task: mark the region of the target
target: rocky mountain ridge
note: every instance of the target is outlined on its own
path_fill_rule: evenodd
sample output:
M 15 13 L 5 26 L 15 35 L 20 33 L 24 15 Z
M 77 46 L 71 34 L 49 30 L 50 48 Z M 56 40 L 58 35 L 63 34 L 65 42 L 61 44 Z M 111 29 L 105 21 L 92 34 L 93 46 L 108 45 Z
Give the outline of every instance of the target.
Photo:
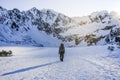
M 39 10 L 35 8 L 35 7 L 27 11 L 21 11 L 15 8 L 16 9 L 10 10 L 5 9 L 2 7 L 0 7 L 0 46 L 9 45 L 18 45 L 37 46 L 54 46 L 52 47 L 58 46 L 62 42 L 66 44 L 64 45 L 71 47 L 76 46 L 80 46 L 99 45 L 103 45 L 113 43 L 118 44 L 119 40 L 120 30 L 120 22 L 119 17 L 115 12 L 109 13 L 107 11 L 95 12 L 87 16 L 81 17 L 76 17 L 72 18 L 60 13 L 58 13 L 52 10 L 48 9 Z

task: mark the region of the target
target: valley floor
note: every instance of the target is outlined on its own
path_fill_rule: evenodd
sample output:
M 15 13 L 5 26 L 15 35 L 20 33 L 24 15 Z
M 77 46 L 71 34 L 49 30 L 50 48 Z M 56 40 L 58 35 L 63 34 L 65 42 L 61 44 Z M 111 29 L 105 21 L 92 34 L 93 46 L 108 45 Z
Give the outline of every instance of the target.
M 114 57 L 110 56 L 111 53 L 108 49 L 107 51 L 107 46 L 92 46 L 90 47 L 69 48 L 66 48 L 64 63 L 59 61 L 58 48 L 52 48 L 28 47 L 0 47 L 0 50 L 4 49 L 5 50 L 12 50 L 13 52 L 13 56 L 11 57 L 0 57 L 0 80 L 120 80 L 120 57 Z

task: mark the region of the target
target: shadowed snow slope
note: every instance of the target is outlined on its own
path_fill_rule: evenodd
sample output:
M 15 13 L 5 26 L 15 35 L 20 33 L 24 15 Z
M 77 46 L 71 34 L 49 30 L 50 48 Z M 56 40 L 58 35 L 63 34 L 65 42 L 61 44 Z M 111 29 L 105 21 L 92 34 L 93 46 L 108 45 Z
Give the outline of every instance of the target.
M 119 80 L 120 78 L 120 60 L 119 58 L 109 57 L 110 51 L 107 50 L 107 46 L 93 46 L 89 47 L 71 48 L 66 48 L 64 63 L 59 61 L 58 48 L 52 48 L 46 47 L 48 48 L 32 47 L 0 47 L 0 50 L 4 49 L 5 50 L 12 50 L 13 52 L 13 56 L 11 57 L 0 57 L 0 80 Z

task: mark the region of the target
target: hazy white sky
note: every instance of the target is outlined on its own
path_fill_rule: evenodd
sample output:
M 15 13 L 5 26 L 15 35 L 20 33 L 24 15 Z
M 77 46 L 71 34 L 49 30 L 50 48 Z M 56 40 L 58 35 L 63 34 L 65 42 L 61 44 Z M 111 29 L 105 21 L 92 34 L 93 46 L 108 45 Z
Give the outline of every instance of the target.
M 120 0 L 0 0 L 0 6 L 5 7 L 3 8 L 10 9 L 17 8 L 21 10 L 27 10 L 33 7 L 35 7 L 39 9 L 44 9 L 42 8 L 48 9 L 52 9 L 56 11 L 64 14 L 71 17 L 76 16 L 84 16 L 96 11 L 106 10 L 109 11 L 115 11 L 119 13 L 120 13 Z

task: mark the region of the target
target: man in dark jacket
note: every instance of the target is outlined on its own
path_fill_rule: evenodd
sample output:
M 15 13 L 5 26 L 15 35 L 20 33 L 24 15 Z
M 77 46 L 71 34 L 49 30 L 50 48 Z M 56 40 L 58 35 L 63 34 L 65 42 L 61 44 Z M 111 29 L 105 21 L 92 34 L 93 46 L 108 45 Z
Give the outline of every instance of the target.
M 63 61 L 64 58 L 65 48 L 63 43 L 62 42 L 59 48 L 60 60 L 61 61 Z

